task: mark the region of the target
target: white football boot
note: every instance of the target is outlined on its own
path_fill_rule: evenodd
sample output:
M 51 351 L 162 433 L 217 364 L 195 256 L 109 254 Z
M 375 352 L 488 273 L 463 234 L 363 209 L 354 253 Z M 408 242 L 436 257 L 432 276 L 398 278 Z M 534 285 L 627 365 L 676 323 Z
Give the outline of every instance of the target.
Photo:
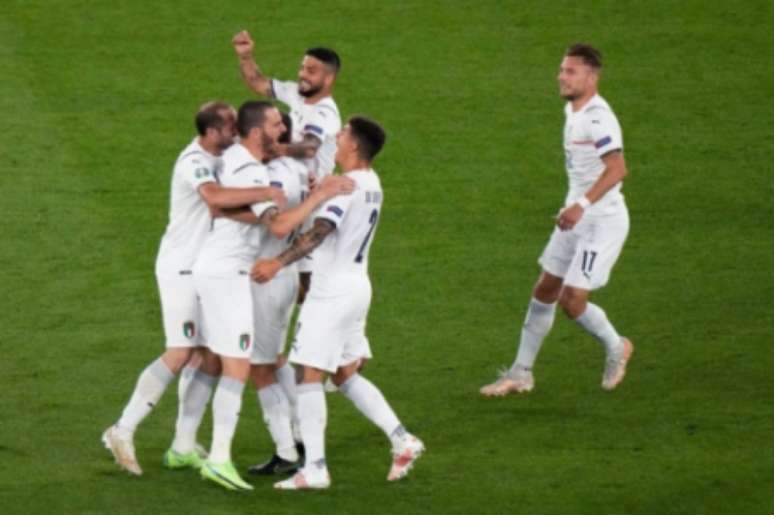
M 619 357 L 607 358 L 602 383 L 602 388 L 609 391 L 615 389 L 622 381 L 626 373 L 626 366 L 633 353 L 634 349 L 633 345 L 630 340 L 626 338 L 622 338 L 623 348 Z
M 531 370 L 525 369 L 520 367 L 516 367 L 509 370 L 500 372 L 500 377 L 493 383 L 483 386 L 480 390 L 481 395 L 488 397 L 504 396 L 511 393 L 529 393 L 534 387 L 534 378 Z
M 387 477 L 387 481 L 396 481 L 405 477 L 413 466 L 415 462 L 422 454 L 426 450 L 423 442 L 413 435 L 407 433 L 393 449 L 393 462 Z
M 102 441 L 105 446 L 113 455 L 119 466 L 130 473 L 139 476 L 143 473 L 135 456 L 135 451 L 133 443 L 132 435 L 127 435 L 114 425 L 105 430 L 102 436 Z
M 274 488 L 281 490 L 317 490 L 330 488 L 331 483 L 330 476 L 326 468 L 312 473 L 306 469 L 302 469 L 288 479 L 274 483 Z

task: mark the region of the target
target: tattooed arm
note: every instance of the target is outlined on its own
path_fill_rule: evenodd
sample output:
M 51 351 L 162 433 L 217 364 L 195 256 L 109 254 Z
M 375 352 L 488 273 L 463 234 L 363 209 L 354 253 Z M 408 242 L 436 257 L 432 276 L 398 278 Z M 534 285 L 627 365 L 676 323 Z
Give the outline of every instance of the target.
M 265 283 L 272 279 L 279 271 L 283 267 L 296 261 L 309 254 L 322 243 L 327 236 L 336 229 L 335 225 L 327 219 L 316 218 L 312 228 L 296 238 L 290 247 L 273 259 L 265 260 L 260 260 L 255 263 L 251 271 L 251 277 L 259 283 Z

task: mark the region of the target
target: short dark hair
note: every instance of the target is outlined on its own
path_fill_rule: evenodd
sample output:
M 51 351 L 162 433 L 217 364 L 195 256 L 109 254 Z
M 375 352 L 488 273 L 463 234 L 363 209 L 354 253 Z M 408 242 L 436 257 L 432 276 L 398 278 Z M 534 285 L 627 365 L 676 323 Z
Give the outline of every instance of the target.
M 384 146 L 386 139 L 386 134 L 383 128 L 375 121 L 363 116 L 353 116 L 348 121 L 353 137 L 357 140 L 358 146 L 358 153 L 360 157 L 371 162 Z
M 272 103 L 265 101 L 247 101 L 241 105 L 238 111 L 236 125 L 239 136 L 243 138 L 247 137 L 251 129 L 262 126 L 266 119 L 266 111 L 275 107 Z
M 308 49 L 305 53 L 305 55 L 311 56 L 327 65 L 336 75 L 341 68 L 341 61 L 338 54 L 334 50 L 323 47 L 314 47 Z
M 602 69 L 602 55 L 600 51 L 588 44 L 582 43 L 576 43 L 569 47 L 564 56 L 573 57 L 578 57 L 582 59 L 585 64 L 596 70 Z
M 225 119 L 220 115 L 224 111 L 233 109 L 229 104 L 221 101 L 212 101 L 201 106 L 195 117 L 195 124 L 197 131 L 200 136 L 204 136 L 208 128 L 221 129 L 225 123 Z
M 286 128 L 285 132 L 283 132 L 278 139 L 278 143 L 288 144 L 291 142 L 292 128 L 292 120 L 289 114 L 281 111 L 281 113 L 283 124 Z

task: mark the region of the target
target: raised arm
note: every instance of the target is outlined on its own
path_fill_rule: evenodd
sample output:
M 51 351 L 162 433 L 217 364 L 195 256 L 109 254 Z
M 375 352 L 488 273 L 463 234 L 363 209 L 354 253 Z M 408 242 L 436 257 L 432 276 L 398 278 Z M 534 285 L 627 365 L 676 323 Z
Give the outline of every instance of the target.
M 267 260 L 260 260 L 255 263 L 251 270 L 251 277 L 259 283 L 265 283 L 272 279 L 281 268 L 296 261 L 309 254 L 322 243 L 327 236 L 335 230 L 335 226 L 331 221 L 321 218 L 317 218 L 314 223 L 313 227 L 308 231 L 298 236 L 293 242 L 291 246 L 275 258 Z
M 271 83 L 271 79 L 265 76 L 260 70 L 253 57 L 253 52 L 254 44 L 248 32 L 244 30 L 235 35 L 232 40 L 232 43 L 239 60 L 240 71 L 245 82 L 250 89 L 259 94 L 266 97 L 273 97 Z

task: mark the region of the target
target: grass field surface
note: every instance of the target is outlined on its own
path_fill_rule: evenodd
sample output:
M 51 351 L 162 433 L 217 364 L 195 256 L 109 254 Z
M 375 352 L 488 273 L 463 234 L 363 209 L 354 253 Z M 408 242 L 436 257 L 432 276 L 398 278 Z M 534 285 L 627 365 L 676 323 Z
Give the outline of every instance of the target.
M 774 514 L 774 399 L 772 381 L 774 326 L 774 184 L 771 167 L 774 126 L 771 2 L 460 2 L 454 1 L 202 2 L 3 0 L 0 12 L 0 179 L 3 220 L 0 275 L 0 514 L 263 513 Z M 241 496 L 160 465 L 174 428 L 176 397 L 173 386 L 136 434 L 137 453 L 146 475 L 138 479 L 119 471 L 100 444 L 100 432 L 118 417 L 142 368 L 162 351 L 163 338 L 152 264 L 167 216 L 170 171 L 175 158 L 193 135 L 192 113 L 206 100 L 218 98 L 237 104 L 251 97 L 241 81 L 229 38 L 241 28 L 252 32 L 258 62 L 270 76 L 292 79 L 305 48 L 320 44 L 335 47 L 344 61 L 334 95 L 344 116 L 363 112 L 384 123 L 390 138 L 375 167 L 381 174 L 386 200 L 369 265 L 374 289 L 368 332 L 376 358 L 364 371 L 383 391 L 407 427 L 425 440 L 428 450 L 407 480 L 393 485 L 385 481 L 390 459 L 388 441 L 340 395 L 330 394 L 327 445 L 333 488 L 318 494 L 276 493 L 268 480 L 255 482 L 256 491 Z M 538 270 L 536 262 L 567 190 L 560 136 L 564 117 L 555 78 L 564 49 L 578 40 L 596 44 L 606 57 L 601 89 L 622 123 L 629 174 L 624 189 L 632 220 L 631 234 L 609 285 L 592 297 L 637 347 L 626 381 L 612 394 L 599 389 L 604 351 L 575 325 L 559 315 L 535 368 L 536 390 L 528 396 L 483 400 L 476 391 L 514 358 L 520 326 Z M 241 468 L 268 457 L 272 448 L 252 392 L 247 391 L 234 444 L 234 459 Z M 210 415 L 199 436 L 209 442 Z

